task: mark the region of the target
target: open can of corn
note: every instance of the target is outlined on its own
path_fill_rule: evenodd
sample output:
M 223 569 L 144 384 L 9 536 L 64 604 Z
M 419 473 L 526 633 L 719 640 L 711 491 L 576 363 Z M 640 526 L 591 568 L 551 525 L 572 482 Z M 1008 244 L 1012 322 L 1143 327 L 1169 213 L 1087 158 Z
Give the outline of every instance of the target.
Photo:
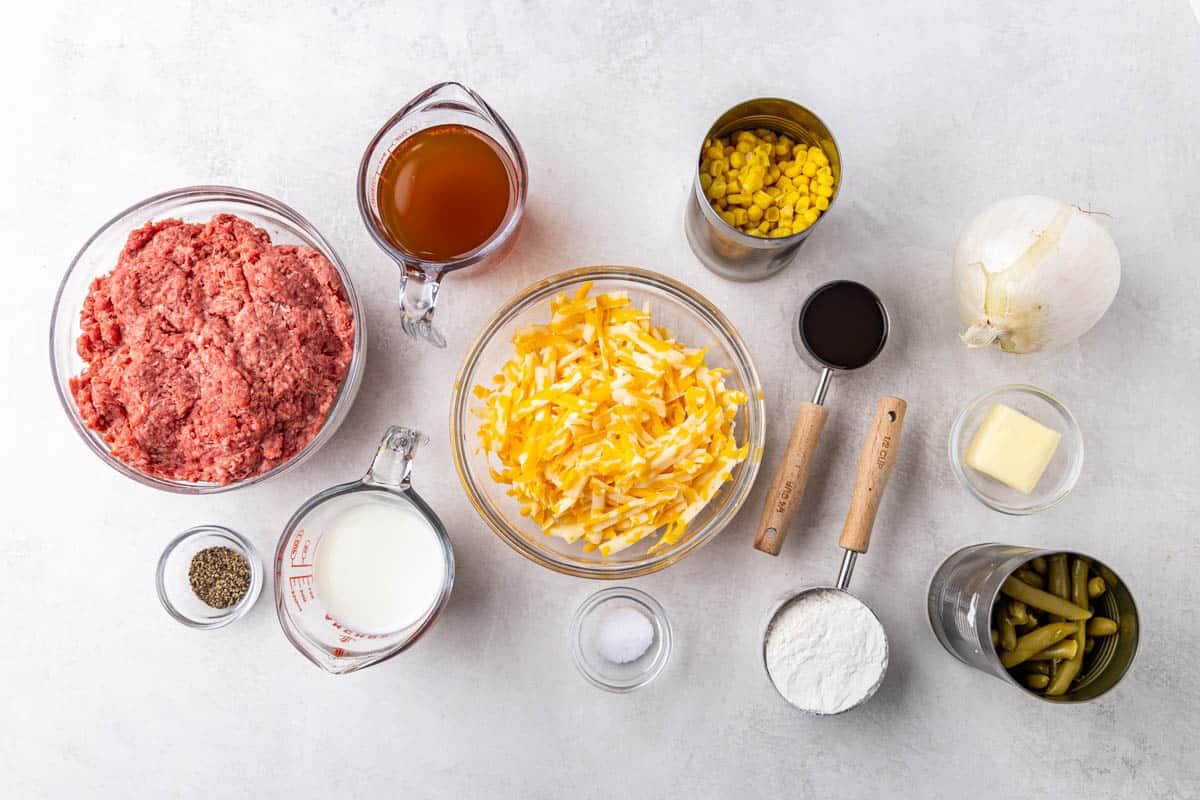
M 758 98 L 738 104 L 721 115 L 706 132 L 697 157 L 692 192 L 685 213 L 685 231 L 692 250 L 706 267 L 725 278 L 742 282 L 765 279 L 787 266 L 818 223 L 826 217 L 840 190 L 842 175 L 840 152 L 828 127 L 810 109 L 781 98 Z

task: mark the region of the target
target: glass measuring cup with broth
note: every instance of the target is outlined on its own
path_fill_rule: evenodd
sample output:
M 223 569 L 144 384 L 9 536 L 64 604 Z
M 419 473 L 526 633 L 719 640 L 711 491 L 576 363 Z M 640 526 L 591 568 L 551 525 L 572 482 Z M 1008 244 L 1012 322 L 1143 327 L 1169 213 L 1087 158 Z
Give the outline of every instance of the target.
M 293 515 L 280 538 L 275 557 L 276 614 L 289 641 L 313 663 L 332 674 L 350 673 L 391 657 L 412 645 L 431 628 L 448 600 L 454 577 L 454 561 L 449 539 L 438 517 L 411 488 L 413 454 L 425 437 L 410 429 L 394 426 L 387 429 L 370 469 L 361 480 L 335 486 L 312 497 Z
M 508 126 L 480 96 L 457 82 L 447 82 L 428 88 L 395 114 L 371 140 L 359 169 L 358 201 L 361 215 L 374 240 L 402 269 L 400 300 L 403 331 L 443 347 L 446 341 L 432 323 L 443 275 L 467 267 L 498 263 L 511 249 L 523 215 L 527 190 L 527 171 L 523 151 Z

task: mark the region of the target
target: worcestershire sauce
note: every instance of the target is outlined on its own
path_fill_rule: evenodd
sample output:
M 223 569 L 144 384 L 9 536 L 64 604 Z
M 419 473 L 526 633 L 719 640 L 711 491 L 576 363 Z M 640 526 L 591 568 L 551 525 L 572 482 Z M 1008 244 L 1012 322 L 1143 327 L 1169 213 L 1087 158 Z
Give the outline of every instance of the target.
M 888 324 L 885 311 L 877 296 L 867 287 L 853 281 L 836 281 L 819 288 L 807 300 L 799 316 L 800 335 L 811 355 L 826 366 L 845 370 L 856 369 L 870 362 L 881 350 L 886 340 Z

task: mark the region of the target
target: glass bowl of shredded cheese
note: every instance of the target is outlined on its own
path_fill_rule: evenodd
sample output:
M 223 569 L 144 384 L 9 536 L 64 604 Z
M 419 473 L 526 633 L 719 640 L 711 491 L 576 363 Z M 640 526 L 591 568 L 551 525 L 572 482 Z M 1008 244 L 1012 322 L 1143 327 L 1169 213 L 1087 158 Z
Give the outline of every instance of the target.
M 764 438 L 764 413 L 760 381 L 744 342 L 725 316 L 711 303 L 685 285 L 657 273 L 632 267 L 608 266 L 570 270 L 534 284 L 505 305 L 490 320 L 471 347 L 457 376 L 451 413 L 451 432 L 456 468 L 468 496 L 483 519 L 507 544 L 532 561 L 564 574 L 601 579 L 624 579 L 665 569 L 711 539 L 733 519 L 748 495 L 760 465 Z

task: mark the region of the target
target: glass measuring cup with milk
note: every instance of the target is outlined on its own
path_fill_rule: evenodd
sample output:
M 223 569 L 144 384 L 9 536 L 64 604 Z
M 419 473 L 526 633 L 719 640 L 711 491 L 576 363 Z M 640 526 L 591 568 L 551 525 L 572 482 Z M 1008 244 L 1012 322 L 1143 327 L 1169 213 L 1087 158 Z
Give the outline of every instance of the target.
M 371 467 L 361 480 L 335 486 L 312 497 L 293 514 L 280 539 L 275 557 L 275 584 L 277 616 L 288 640 L 308 659 L 329 673 L 342 674 L 364 668 L 395 655 L 412 645 L 433 625 L 448 599 L 454 578 L 454 559 L 449 539 L 439 519 L 411 487 L 412 462 L 417 446 L 427 440 L 419 432 L 393 425 L 385 433 Z

